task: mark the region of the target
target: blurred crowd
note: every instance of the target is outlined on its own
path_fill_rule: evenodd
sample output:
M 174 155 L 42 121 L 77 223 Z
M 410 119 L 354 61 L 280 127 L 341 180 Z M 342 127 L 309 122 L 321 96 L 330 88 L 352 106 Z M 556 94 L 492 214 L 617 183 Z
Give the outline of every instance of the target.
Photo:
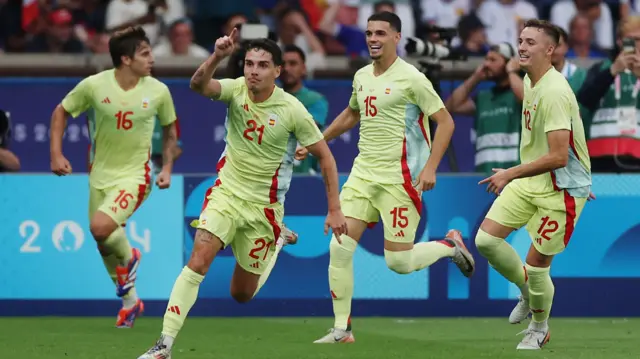
M 567 57 L 605 57 L 606 51 L 614 47 L 615 23 L 640 10 L 640 1 L 634 0 L 540 0 L 536 1 L 514 0 L 396 0 L 388 1 L 366 0 L 167 0 L 0 0 L 0 51 L 9 52 L 107 53 L 108 33 L 135 24 L 142 25 L 147 31 L 157 56 L 184 55 L 205 57 L 210 53 L 216 38 L 245 23 L 260 23 L 268 26 L 272 37 L 284 46 L 296 45 L 304 51 L 309 69 L 325 67 L 325 57 L 329 55 L 366 56 L 367 51 L 363 34 L 368 16 L 377 11 L 394 11 L 403 20 L 403 35 L 425 37 L 425 28 L 431 25 L 458 29 L 458 35 L 452 43 L 469 55 L 485 56 L 491 44 L 509 42 L 515 47 L 520 27 L 529 18 L 549 19 L 569 33 Z

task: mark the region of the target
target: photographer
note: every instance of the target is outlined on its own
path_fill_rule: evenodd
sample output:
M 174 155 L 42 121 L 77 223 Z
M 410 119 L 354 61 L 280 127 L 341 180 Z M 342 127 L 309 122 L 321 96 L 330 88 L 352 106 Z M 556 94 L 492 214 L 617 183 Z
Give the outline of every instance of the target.
M 9 118 L 9 114 L 4 111 L 0 110 L 0 172 L 16 172 L 20 170 L 20 162 L 17 156 L 13 152 L 8 149 L 10 140 L 11 132 L 11 126 Z
M 506 168 L 517 165 L 519 161 L 519 144 L 521 125 L 521 115 L 523 92 L 523 82 L 520 76 L 516 54 L 512 46 L 507 42 L 491 47 L 484 61 L 467 80 L 452 93 L 445 103 L 446 109 L 455 114 L 473 115 L 475 117 L 474 134 L 476 146 L 475 165 L 476 172 L 491 173 L 493 168 Z M 479 91 L 474 99 L 469 95 L 478 84 L 485 80 L 495 81 L 495 86 L 490 89 Z
M 595 64 L 589 69 L 583 84 L 577 95 L 578 102 L 586 109 L 582 114 L 589 152 L 591 157 L 591 168 L 593 172 L 640 172 L 640 136 L 638 126 L 638 93 L 640 89 L 640 55 L 638 38 L 640 40 L 640 17 L 635 16 L 627 19 L 620 23 L 618 31 L 617 48 L 623 51 L 616 51 L 612 58 Z

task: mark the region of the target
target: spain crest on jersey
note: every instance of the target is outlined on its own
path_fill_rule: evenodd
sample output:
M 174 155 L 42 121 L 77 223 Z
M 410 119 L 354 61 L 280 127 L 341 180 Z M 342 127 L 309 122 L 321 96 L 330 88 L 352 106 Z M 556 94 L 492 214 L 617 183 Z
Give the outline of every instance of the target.
M 148 109 L 149 107 L 150 102 L 148 98 L 144 98 L 142 101 L 142 109 Z
M 275 126 L 277 122 L 277 116 L 273 114 L 270 114 L 269 116 L 268 125 L 271 127 L 275 127 Z

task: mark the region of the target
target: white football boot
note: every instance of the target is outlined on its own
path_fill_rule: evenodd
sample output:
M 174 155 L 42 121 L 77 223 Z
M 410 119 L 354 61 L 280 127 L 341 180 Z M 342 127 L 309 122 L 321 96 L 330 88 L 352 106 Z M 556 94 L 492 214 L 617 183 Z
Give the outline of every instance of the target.
M 138 359 L 171 359 L 171 346 L 166 344 L 164 336 L 161 336 L 154 346 L 145 353 L 138 357 Z
M 328 334 L 317 340 L 312 343 L 328 344 L 343 343 L 355 343 L 355 338 L 352 332 L 346 330 L 335 328 L 329 330 Z
M 448 231 L 444 240 L 454 246 L 455 251 L 454 254 L 451 258 L 452 262 L 456 265 L 465 277 L 470 277 L 473 275 L 475 268 L 475 262 L 473 257 L 465 245 L 460 231 L 453 229 Z
M 546 344 L 550 341 L 550 330 L 546 324 L 543 329 L 538 325 L 537 327 L 535 322 L 531 322 L 528 328 L 518 334 L 519 335 L 524 333 L 524 337 L 517 347 L 517 350 L 540 350 Z
M 530 310 L 529 303 L 528 299 L 525 299 L 521 294 L 518 298 L 518 302 L 512 311 L 509 316 L 509 324 L 518 324 L 527 319 L 530 314 Z

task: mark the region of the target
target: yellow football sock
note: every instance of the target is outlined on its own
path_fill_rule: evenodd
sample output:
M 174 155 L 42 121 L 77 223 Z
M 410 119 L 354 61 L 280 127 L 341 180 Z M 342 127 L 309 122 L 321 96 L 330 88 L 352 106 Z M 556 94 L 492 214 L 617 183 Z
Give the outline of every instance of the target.
M 526 264 L 527 271 L 529 276 L 529 303 L 532 313 L 532 318 L 534 322 L 545 322 L 549 317 L 555 291 L 555 288 L 550 276 L 550 267 L 546 268 L 534 267 Z
M 194 304 L 197 298 L 200 284 L 203 280 L 204 276 L 197 273 L 185 266 L 176 281 L 172 290 L 166 312 L 164 316 L 162 334 L 170 337 L 175 338 L 182 327 L 189 311 Z
M 528 292 L 525 286 L 527 283 L 527 275 L 526 270 L 519 256 L 512 246 L 503 239 L 491 235 L 480 229 L 479 229 L 476 236 L 475 242 L 479 251 L 488 261 L 491 266 L 509 281 L 517 285 L 522 291 L 523 297 L 528 298 Z
M 433 241 L 429 242 L 423 242 L 415 244 L 413 249 L 404 251 L 391 251 L 385 250 L 385 260 L 389 268 L 394 271 L 401 274 L 406 274 L 423 269 L 431 265 L 441 258 L 450 257 L 454 254 L 455 248 L 445 242 L 439 241 Z
M 107 239 L 102 242 L 102 246 L 110 253 L 113 253 L 117 258 L 120 266 L 126 266 L 132 257 L 132 248 L 126 236 L 124 228 L 119 226 L 118 228 L 111 233 Z
M 346 330 L 351 330 L 350 319 L 351 304 L 353 293 L 354 280 L 353 277 L 353 256 L 358 244 L 355 240 L 345 235 L 340 235 L 342 244 L 338 243 L 337 239 L 333 235 L 330 244 L 329 282 L 333 303 L 333 307 L 335 318 L 335 323 L 333 327 Z

